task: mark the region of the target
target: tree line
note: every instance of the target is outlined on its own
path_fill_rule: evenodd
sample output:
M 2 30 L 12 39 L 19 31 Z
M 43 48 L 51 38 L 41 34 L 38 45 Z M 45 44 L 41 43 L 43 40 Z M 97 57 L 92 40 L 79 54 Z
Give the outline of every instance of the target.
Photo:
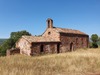
M 90 47 L 94 48 L 98 48 L 98 46 L 100 43 L 100 37 L 96 34 L 92 34 L 90 40 L 91 38 Z
M 31 34 L 28 32 L 24 30 L 23 31 L 13 32 L 10 34 L 10 38 L 5 41 L 4 41 L 2 45 L 0 45 L 0 55 L 6 55 L 6 50 L 8 49 L 15 48 L 15 45 L 19 38 L 20 38 L 24 35 L 26 35 L 30 36 Z
M 15 48 L 15 45 L 16 43 L 19 39 L 20 38 L 24 35 L 26 35 L 30 36 L 32 35 L 28 32 L 24 30 L 23 31 L 13 32 L 11 32 L 10 37 L 10 38 L 5 41 L 4 41 L 2 45 L 0 45 L 0 55 L 6 55 L 6 50 L 8 49 Z M 100 37 L 96 34 L 92 34 L 90 40 L 91 40 L 90 43 L 90 47 L 93 48 L 98 48 L 98 41 L 100 44 Z

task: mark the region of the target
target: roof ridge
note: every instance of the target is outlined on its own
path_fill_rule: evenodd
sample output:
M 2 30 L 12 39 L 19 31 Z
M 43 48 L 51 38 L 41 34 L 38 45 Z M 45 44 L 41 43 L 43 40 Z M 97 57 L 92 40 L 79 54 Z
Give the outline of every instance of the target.
M 77 34 L 86 35 L 88 35 L 83 32 L 79 30 L 66 28 L 55 27 L 56 30 L 60 33 L 60 32 L 63 33 L 70 33 Z
M 56 28 L 65 29 L 74 30 L 78 31 L 75 29 L 67 28 L 56 27 Z

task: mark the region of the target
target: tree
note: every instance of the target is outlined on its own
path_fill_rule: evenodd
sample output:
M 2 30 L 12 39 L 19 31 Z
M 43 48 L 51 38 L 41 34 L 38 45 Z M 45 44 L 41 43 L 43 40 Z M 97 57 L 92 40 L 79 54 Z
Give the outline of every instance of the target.
M 92 34 L 91 39 L 93 42 L 97 42 L 99 39 L 98 35 L 96 34 Z
M 30 35 L 28 36 L 32 35 L 28 32 L 24 30 L 24 31 L 12 32 L 10 36 L 11 39 L 13 39 L 14 45 L 13 47 L 15 47 L 16 40 L 17 42 L 18 40 L 18 39 L 22 37 L 24 35 Z
M 100 41 L 100 36 L 98 40 Z
M 97 43 L 100 47 L 100 38 L 99 36 L 99 41 Z
M 30 35 L 28 36 L 32 35 L 28 32 L 24 30 L 25 31 L 12 32 L 9 39 L 4 42 L 0 47 L 0 53 L 4 55 L 5 54 L 7 49 L 12 49 L 10 48 L 15 47 L 15 45 L 19 38 L 20 38 L 24 35 Z
M 0 49 L 0 53 L 3 55 L 5 55 L 7 49 L 13 48 L 12 47 L 14 44 L 13 39 L 10 38 L 7 40 L 1 45 Z
M 98 48 L 98 44 L 97 43 L 99 39 L 98 35 L 96 34 L 92 34 L 91 38 L 92 42 L 92 47 L 94 48 Z

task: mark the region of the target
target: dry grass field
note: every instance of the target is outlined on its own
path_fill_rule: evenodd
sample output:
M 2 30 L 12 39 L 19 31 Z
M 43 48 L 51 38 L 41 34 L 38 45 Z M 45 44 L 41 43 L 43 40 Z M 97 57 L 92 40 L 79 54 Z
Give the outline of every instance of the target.
M 95 74 L 99 75 L 100 73 L 100 48 L 96 49 L 80 49 L 76 51 L 72 52 L 63 53 L 59 54 L 53 54 L 41 56 L 34 56 L 34 57 L 22 55 L 16 55 L 5 57 L 0 57 L 0 75 L 97 75 Z

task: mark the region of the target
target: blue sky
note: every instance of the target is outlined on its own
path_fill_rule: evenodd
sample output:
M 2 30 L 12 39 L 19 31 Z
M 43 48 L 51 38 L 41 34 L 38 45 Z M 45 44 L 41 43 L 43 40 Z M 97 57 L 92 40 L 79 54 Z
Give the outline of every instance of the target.
M 32 34 L 33 35 L 38 35 L 42 34 L 45 30 L 47 26 L 46 25 L 46 19 L 48 18 L 52 18 L 54 22 L 54 26 L 59 27 L 65 28 L 76 29 L 86 33 L 90 35 L 91 37 L 91 34 L 95 34 L 95 33 L 99 35 L 100 37 L 100 0 L 0 0 L 0 38 L 9 38 L 11 32 L 21 31 L 22 30 L 26 30 Z

